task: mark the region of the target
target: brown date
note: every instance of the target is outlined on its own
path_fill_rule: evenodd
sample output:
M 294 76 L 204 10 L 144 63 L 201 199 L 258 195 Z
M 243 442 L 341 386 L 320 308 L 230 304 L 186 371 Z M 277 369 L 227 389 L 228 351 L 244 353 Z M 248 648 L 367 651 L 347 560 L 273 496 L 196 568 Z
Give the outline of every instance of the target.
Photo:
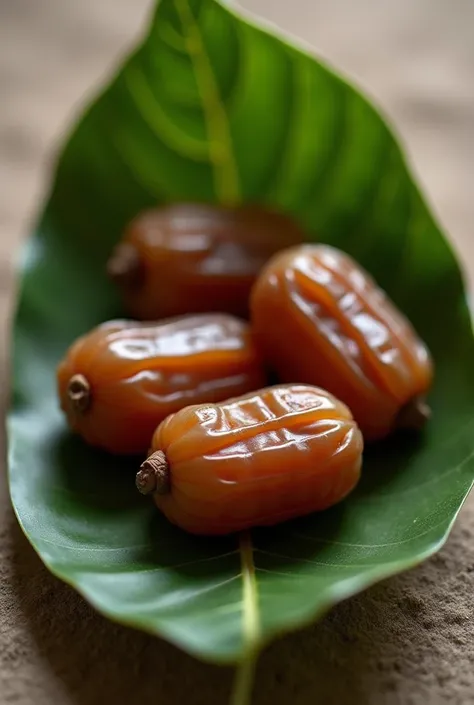
M 227 207 L 204 204 L 182 204 L 169 205 L 142 213 L 130 224 L 108 263 L 108 274 L 118 283 L 127 311 L 136 318 L 146 320 L 197 312 L 221 311 L 244 317 L 248 316 L 248 300 L 252 284 L 261 268 L 272 255 L 283 248 L 302 242 L 303 234 L 297 225 L 287 216 L 255 206 Z
M 169 520 L 187 531 L 198 534 L 227 534 L 260 525 L 271 525 L 298 516 L 325 509 L 342 500 L 356 485 L 360 475 L 363 445 L 362 436 L 348 408 L 325 390 L 305 385 L 277 385 L 219 403 L 187 407 L 163 421 L 153 435 L 150 457 L 143 463 L 136 479 L 138 489 L 145 494 L 152 494 L 156 504 Z
M 282 380 L 314 384 L 326 388 L 349 406 L 366 439 L 373 440 L 384 437 L 398 426 L 422 426 L 429 411 L 424 401 L 432 380 L 432 362 L 427 348 L 417 335 L 409 322 L 361 267 L 345 253 L 326 245 L 307 245 L 290 249 L 275 256 L 263 270 L 253 290 L 251 301 L 251 318 L 256 338 L 267 359 Z
M 247 324 L 229 315 L 221 314 L 201 314 L 163 321 L 158 324 L 148 324 L 131 321 L 114 321 L 101 325 L 74 343 L 59 366 L 57 375 L 60 401 L 72 429 L 81 434 L 88 443 L 118 454 L 145 453 L 149 447 L 152 434 L 157 424 L 170 414 L 190 404 L 217 401 L 255 389 L 264 383 L 264 374 Z

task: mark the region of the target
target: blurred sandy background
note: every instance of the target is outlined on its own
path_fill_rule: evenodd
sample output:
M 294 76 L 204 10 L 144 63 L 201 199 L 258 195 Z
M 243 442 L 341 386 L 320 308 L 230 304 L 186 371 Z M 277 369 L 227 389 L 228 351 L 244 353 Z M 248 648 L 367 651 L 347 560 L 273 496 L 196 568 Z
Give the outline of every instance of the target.
M 360 83 L 393 119 L 436 212 L 472 275 L 474 262 L 474 2 L 467 0 L 246 0 L 242 4 L 313 44 L 314 49 Z M 474 704 L 474 496 L 467 504 L 445 549 L 422 567 L 379 586 L 337 608 L 322 623 L 273 645 L 261 658 L 255 701 L 257 705 L 331 705 Z M 0 702 L 21 705 L 91 705 L 108 702 L 118 705 L 225 705 L 231 672 L 199 664 L 163 642 L 111 624 L 94 614 L 74 592 L 54 580 L 43 568 L 16 527 L 2 481 L 0 503 Z M 146 0 L 0 0 L 0 306 L 2 370 L 6 382 L 7 317 L 11 309 L 13 287 L 12 262 L 47 186 L 55 151 L 77 108 L 107 75 L 138 34 L 152 3 Z

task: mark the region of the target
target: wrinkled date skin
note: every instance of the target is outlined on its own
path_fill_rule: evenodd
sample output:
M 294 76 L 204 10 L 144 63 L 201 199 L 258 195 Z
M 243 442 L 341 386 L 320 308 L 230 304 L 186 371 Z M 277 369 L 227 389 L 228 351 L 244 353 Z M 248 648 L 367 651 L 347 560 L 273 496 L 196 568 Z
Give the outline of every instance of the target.
M 192 533 L 210 535 L 231 533 L 255 526 L 269 525 L 326 508 L 342 500 L 355 486 L 360 476 L 363 445 L 362 436 L 348 408 L 325 390 L 303 385 L 284 385 L 271 387 L 217 404 L 191 406 L 169 417 L 157 428 L 152 441 L 152 453 L 137 475 L 137 487 L 143 494 L 152 494 L 156 504 L 171 522 Z
M 274 257 L 263 270 L 253 290 L 251 301 L 251 318 L 256 338 L 267 359 L 282 381 L 294 381 L 320 385 L 329 390 L 348 405 L 367 440 L 381 439 L 397 427 L 420 427 L 426 419 L 429 410 L 423 400 L 432 382 L 432 364 L 428 350 L 405 318 L 365 271 L 347 255 L 332 247 L 321 245 L 308 245 L 290 249 Z
M 70 426 L 90 444 L 117 454 L 147 453 L 156 424 L 186 405 L 220 400 L 249 391 L 264 384 L 264 375 L 246 323 L 226 314 L 204 314 L 173 319 L 152 325 L 130 321 L 114 321 L 101 325 L 74 343 L 58 368 L 58 383 L 61 405 L 67 416 Z
M 248 300 L 252 284 L 262 267 L 275 252 L 303 241 L 303 234 L 295 223 L 287 217 L 255 206 L 231 208 L 202 204 L 177 204 L 145 212 L 132 221 L 108 263 L 108 272 L 120 288 L 126 308 L 133 317 L 143 320 L 149 320 L 195 312 L 221 311 L 248 318 Z

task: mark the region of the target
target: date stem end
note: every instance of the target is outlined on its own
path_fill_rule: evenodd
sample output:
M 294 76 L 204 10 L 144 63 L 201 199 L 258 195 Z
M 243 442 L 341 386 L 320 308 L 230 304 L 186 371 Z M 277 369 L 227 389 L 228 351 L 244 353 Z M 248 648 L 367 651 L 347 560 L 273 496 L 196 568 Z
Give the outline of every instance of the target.
M 82 414 L 88 410 L 91 404 L 92 399 L 90 383 L 84 375 L 80 374 L 75 374 L 70 378 L 67 389 L 67 396 L 71 407 L 74 412 Z
M 168 462 L 166 456 L 162 451 L 158 450 L 153 453 L 145 460 L 136 476 L 136 486 L 139 492 L 145 495 L 152 494 L 158 494 L 163 495 L 170 492 L 170 474 Z

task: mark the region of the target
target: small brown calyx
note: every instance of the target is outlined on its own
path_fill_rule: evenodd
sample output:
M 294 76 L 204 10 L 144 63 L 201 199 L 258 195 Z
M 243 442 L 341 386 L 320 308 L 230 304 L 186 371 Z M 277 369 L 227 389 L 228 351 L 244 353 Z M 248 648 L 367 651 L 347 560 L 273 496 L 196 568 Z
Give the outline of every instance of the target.
M 92 399 L 90 384 L 85 376 L 81 374 L 74 374 L 69 381 L 67 389 L 67 396 L 72 410 L 77 413 L 84 413 L 89 409 Z
M 415 397 L 402 408 L 397 417 L 396 426 L 399 429 L 408 429 L 418 431 L 422 429 L 430 417 L 431 415 L 431 410 L 423 398 L 419 397 Z
M 139 471 L 136 476 L 136 486 L 140 493 L 147 495 L 156 493 L 162 495 L 169 493 L 171 488 L 170 483 L 170 474 L 168 462 L 164 453 L 159 450 L 151 454 L 141 466 Z
M 119 243 L 113 252 L 107 264 L 107 275 L 111 278 L 120 286 L 127 288 L 135 288 L 139 286 L 143 279 L 143 271 L 140 256 L 136 248 L 131 243 Z

